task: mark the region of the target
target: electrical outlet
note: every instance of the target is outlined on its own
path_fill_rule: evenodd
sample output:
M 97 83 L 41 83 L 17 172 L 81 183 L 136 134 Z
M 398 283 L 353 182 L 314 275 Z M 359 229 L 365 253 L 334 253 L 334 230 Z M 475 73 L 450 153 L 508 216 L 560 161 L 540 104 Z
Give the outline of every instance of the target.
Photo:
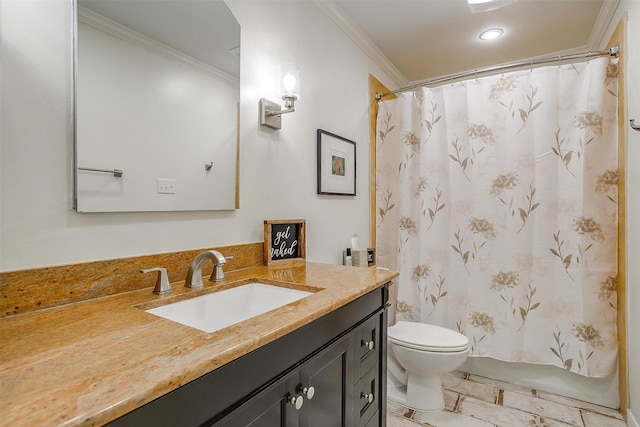
M 164 179 L 158 178 L 157 181 L 157 193 L 160 194 L 175 194 L 176 192 L 176 180 L 174 179 Z

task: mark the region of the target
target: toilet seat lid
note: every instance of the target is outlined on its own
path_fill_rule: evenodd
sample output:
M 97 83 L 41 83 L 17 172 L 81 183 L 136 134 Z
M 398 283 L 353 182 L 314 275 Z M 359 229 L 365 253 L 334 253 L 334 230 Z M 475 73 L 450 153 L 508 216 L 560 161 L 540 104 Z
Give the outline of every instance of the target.
M 388 328 L 388 337 L 391 342 L 410 348 L 421 350 L 437 352 L 454 352 L 465 351 L 468 347 L 469 341 L 467 337 L 455 331 L 439 326 L 414 322 L 398 321 L 396 324 Z

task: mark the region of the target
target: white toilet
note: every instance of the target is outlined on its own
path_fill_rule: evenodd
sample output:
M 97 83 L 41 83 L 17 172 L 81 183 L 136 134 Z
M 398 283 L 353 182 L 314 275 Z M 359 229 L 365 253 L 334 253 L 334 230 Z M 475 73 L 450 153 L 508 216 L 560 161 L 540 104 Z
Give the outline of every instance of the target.
M 399 321 L 388 329 L 388 399 L 415 410 L 422 411 L 437 411 L 444 408 L 444 400 L 440 375 L 453 371 L 463 364 L 469 354 L 469 342 L 467 337 L 455 331 L 438 326 L 413 322 Z

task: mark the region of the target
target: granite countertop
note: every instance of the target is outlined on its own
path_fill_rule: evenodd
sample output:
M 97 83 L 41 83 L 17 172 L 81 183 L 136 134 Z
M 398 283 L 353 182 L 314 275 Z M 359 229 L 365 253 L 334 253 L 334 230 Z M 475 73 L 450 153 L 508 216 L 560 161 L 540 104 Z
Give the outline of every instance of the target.
M 4 318 L 0 320 L 0 425 L 102 425 L 126 413 L 306 324 L 380 286 L 397 276 L 396 272 L 372 268 L 354 268 L 326 264 L 308 263 L 304 266 L 289 268 L 272 268 L 258 266 L 226 273 L 226 280 L 218 284 L 206 281 L 204 289 L 194 290 L 184 287 L 182 282 L 172 283 L 174 293 L 162 296 L 153 295 L 149 288 Z M 221 288 L 230 287 L 236 282 L 253 278 L 305 290 L 318 290 L 315 294 L 280 308 L 213 333 L 207 333 L 146 313 L 143 309 Z

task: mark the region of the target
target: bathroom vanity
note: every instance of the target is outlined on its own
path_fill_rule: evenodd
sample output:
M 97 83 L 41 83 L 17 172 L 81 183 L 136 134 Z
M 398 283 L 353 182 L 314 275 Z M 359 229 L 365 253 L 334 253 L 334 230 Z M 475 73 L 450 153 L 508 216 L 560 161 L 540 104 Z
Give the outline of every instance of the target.
M 3 342 L 0 353 L 0 425 L 105 425 L 122 426 L 169 425 L 248 426 L 384 426 L 386 417 L 386 339 L 388 284 L 398 274 L 393 271 L 311 263 L 289 268 L 272 268 L 262 265 L 228 272 L 223 283 L 208 282 L 199 290 L 185 288 L 182 282 L 174 282 L 172 294 L 158 296 L 146 288 L 1 318 L 0 327 Z M 208 333 L 145 312 L 152 306 L 160 306 L 233 287 L 239 282 L 256 281 L 312 292 L 310 296 L 217 331 Z
M 183 386 L 112 422 L 110 426 L 146 426 L 169 425 L 192 426 L 244 426 L 253 425 L 276 426 L 381 426 L 385 425 L 386 362 L 386 336 L 388 289 L 385 285 L 330 313 L 206 375 Z

